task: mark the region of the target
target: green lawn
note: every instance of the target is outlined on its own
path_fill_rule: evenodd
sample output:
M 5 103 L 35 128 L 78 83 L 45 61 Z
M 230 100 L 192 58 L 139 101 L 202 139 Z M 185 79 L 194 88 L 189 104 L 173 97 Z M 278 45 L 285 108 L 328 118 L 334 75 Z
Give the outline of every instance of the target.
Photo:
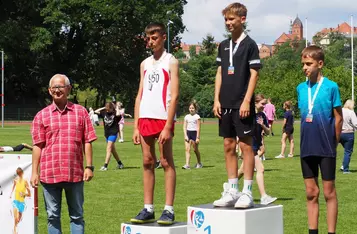
M 126 125 L 125 130 L 126 143 L 116 143 L 121 158 L 125 166 L 125 170 L 116 170 L 114 160 L 110 163 L 108 171 L 104 172 L 98 171 L 104 160 L 105 154 L 105 143 L 102 127 L 97 127 L 98 140 L 93 144 L 94 152 L 95 178 L 90 182 L 85 184 L 85 209 L 86 233 L 97 233 L 108 234 L 120 233 L 120 224 L 128 220 L 139 212 L 143 206 L 141 159 L 141 151 L 139 146 L 134 146 L 131 142 L 132 125 Z M 226 176 L 224 163 L 222 139 L 217 134 L 217 124 L 206 123 L 202 125 L 201 143 L 200 147 L 204 169 L 181 170 L 185 160 L 182 125 L 178 124 L 176 126 L 174 145 L 174 154 L 177 171 L 177 190 L 175 204 L 176 221 L 185 221 L 187 206 L 201 204 L 210 203 L 219 197 L 222 190 L 222 183 L 226 181 Z M 300 168 L 299 157 L 276 160 L 274 156 L 278 155 L 280 150 L 280 125 L 275 125 L 276 136 L 266 138 L 267 159 L 264 163 L 266 171 L 265 178 L 267 193 L 279 198 L 275 203 L 284 205 L 284 234 L 294 234 L 307 233 L 307 218 L 305 206 L 304 186 Z M 339 215 L 337 233 L 351 234 L 356 232 L 357 226 L 354 215 L 356 210 L 355 195 L 357 173 L 345 175 L 337 171 L 337 189 L 339 201 Z M 13 145 L 23 142 L 31 142 L 30 125 L 22 126 L 7 126 L 0 130 L 0 139 L 1 145 Z M 164 203 L 163 172 L 161 168 L 157 173 L 156 181 L 155 202 L 156 216 L 160 216 Z M 39 233 L 46 233 L 46 215 L 44 207 L 42 194 L 40 190 L 39 201 Z M 325 201 L 321 193 L 320 232 L 327 234 Z M 64 233 L 69 233 L 69 220 L 66 205 L 63 201 L 63 219 L 62 224 Z M 295 154 L 299 155 L 299 124 L 295 124 L 295 140 L 296 147 Z M 341 164 L 343 150 L 339 145 L 338 152 L 338 169 Z M 356 172 L 357 160 L 353 158 L 351 164 L 352 171 Z M 257 200 L 259 196 L 256 184 L 254 184 L 254 195 Z M 194 156 L 190 166 L 194 166 L 195 161 Z

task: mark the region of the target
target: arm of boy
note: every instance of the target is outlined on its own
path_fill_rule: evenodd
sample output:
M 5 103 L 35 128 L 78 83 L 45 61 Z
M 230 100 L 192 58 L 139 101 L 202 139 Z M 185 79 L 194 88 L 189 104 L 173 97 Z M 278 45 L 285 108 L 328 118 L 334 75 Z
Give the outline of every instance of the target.
M 335 107 L 333 110 L 335 121 L 335 126 L 336 144 L 336 148 L 340 140 L 341 130 L 342 132 L 343 117 L 342 110 L 341 106 L 337 106 L 339 107 Z
M 136 145 L 140 144 L 140 136 L 138 123 L 139 117 L 139 113 L 141 98 L 143 90 L 144 69 L 144 62 L 142 62 L 140 66 L 140 80 L 138 92 L 135 102 L 134 113 L 134 130 L 132 139 L 134 144 Z
M 215 116 L 219 118 L 221 118 L 221 105 L 219 99 L 221 86 L 222 82 L 221 67 L 220 65 L 217 69 L 216 77 L 215 82 L 215 91 L 213 111 Z
M 240 113 L 240 118 L 244 119 L 250 115 L 250 106 L 251 100 L 255 90 L 258 78 L 258 69 L 255 69 L 251 68 L 250 71 L 251 74 L 249 82 L 247 91 L 243 101 L 240 108 L 239 115 Z
M 174 117 L 175 117 L 178 100 L 179 88 L 179 64 L 177 59 L 173 57 L 170 63 L 171 87 L 171 96 L 170 107 L 168 110 L 168 117 L 165 126 L 158 139 L 159 143 L 163 144 L 168 140 L 172 138 L 172 127 L 174 123 Z

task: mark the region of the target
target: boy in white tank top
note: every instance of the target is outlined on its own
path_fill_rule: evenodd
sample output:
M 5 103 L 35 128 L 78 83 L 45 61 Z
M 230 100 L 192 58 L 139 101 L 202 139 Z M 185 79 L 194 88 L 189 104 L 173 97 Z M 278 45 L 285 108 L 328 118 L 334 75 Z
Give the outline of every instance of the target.
M 171 54 L 167 53 L 164 47 L 166 36 L 165 26 L 160 23 L 151 23 L 145 29 L 146 37 L 148 45 L 153 51 L 153 55 L 144 60 L 141 64 L 140 69 L 140 82 L 138 92 L 135 103 L 135 111 L 133 140 L 134 144 L 141 144 L 143 156 L 143 165 L 144 203 L 144 207 L 136 217 L 130 220 L 134 223 L 144 223 L 155 222 L 153 200 L 155 180 L 155 164 L 156 160 L 155 149 L 155 144 L 156 138 L 159 144 L 160 158 L 161 164 L 165 172 L 165 186 L 166 196 L 165 207 L 163 212 L 157 223 L 163 225 L 172 225 L 175 219 L 173 207 L 176 183 L 176 174 L 172 151 L 172 139 L 174 131 L 174 121 L 178 99 L 179 87 L 178 61 Z

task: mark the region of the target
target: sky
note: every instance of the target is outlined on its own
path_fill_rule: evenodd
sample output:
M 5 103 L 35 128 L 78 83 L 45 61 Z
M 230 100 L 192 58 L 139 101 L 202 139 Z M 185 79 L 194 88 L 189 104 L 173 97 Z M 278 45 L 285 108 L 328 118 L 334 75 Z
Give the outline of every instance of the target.
M 306 37 L 305 33 L 306 27 L 304 22 L 307 17 L 307 31 L 308 29 L 307 38 L 310 42 L 314 34 L 324 28 L 334 28 L 346 21 L 349 25 L 351 21 L 351 15 L 354 14 L 354 26 L 357 27 L 357 5 L 354 0 L 241 0 L 240 3 L 244 4 L 248 10 L 247 21 L 248 23 L 249 35 L 258 43 L 272 44 L 283 32 L 288 33 L 289 31 L 290 20 L 294 20 L 298 14 L 304 26 L 304 37 Z M 187 0 L 188 3 L 184 6 L 183 22 L 186 27 L 186 31 L 182 35 L 182 42 L 190 44 L 198 44 L 209 33 L 214 36 L 216 41 L 221 41 L 224 39 L 223 35 L 225 32 L 224 20 L 221 13 L 224 8 L 234 1 L 230 0 Z

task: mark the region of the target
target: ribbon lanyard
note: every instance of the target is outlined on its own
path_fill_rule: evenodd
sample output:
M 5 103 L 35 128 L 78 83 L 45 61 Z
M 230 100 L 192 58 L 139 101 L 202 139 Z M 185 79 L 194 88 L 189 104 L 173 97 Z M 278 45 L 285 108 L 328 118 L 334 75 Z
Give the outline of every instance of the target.
M 241 42 L 247 35 L 243 32 L 240 36 L 237 41 L 237 43 L 233 51 L 232 52 L 233 47 L 232 38 L 230 41 L 230 59 L 229 57 L 230 66 L 233 67 L 233 54 L 234 56 L 237 51 Z
M 309 114 L 312 114 L 312 111 L 314 103 L 320 88 L 323 82 L 324 78 L 325 77 L 322 77 L 319 82 L 315 91 L 313 98 L 311 100 L 311 83 L 309 80 L 308 91 L 308 102 Z

